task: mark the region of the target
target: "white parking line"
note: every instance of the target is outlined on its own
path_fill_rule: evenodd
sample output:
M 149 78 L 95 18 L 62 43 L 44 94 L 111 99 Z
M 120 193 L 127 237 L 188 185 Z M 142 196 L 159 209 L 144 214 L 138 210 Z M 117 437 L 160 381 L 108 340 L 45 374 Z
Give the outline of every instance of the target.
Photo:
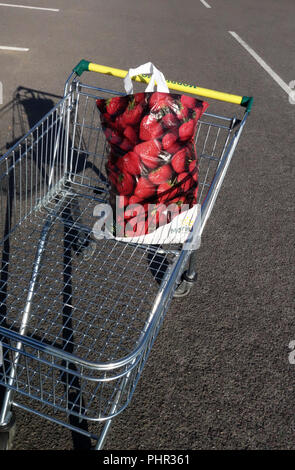
M 18 51 L 29 51 L 29 48 L 14 47 L 8 46 L 0 46 L 0 50 Z
M 249 45 L 234 32 L 233 31 L 229 31 L 230 34 L 245 48 L 248 52 L 273 79 L 275 81 L 276 81 L 279 86 L 290 96 L 290 94 L 293 90 L 281 79 L 277 73 L 273 71 L 269 65 L 254 51 Z
M 57 12 L 61 11 L 59 9 L 47 8 L 31 6 L 21 5 L 12 4 L 0 3 L 0 6 L 6 7 L 21 8 L 31 9 L 38 10 L 43 10 L 48 11 Z
M 211 6 L 204 0 L 200 0 L 201 3 L 207 8 L 211 8 Z

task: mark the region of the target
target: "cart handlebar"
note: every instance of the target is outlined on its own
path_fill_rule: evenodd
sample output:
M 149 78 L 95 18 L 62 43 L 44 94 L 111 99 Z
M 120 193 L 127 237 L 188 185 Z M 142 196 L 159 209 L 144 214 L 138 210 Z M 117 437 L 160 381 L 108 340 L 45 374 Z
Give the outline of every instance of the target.
M 166 80 L 167 86 L 171 89 L 218 100 L 240 105 L 246 108 L 249 113 L 253 103 L 253 97 L 245 96 L 240 96 L 203 88 L 197 86 Z M 80 77 L 84 71 L 91 71 L 108 75 L 111 75 L 120 78 L 125 78 L 128 72 L 127 71 L 107 66 L 99 65 L 83 59 L 76 66 L 73 70 Z M 131 78 L 132 80 L 148 84 L 150 80 L 149 76 L 141 74 Z

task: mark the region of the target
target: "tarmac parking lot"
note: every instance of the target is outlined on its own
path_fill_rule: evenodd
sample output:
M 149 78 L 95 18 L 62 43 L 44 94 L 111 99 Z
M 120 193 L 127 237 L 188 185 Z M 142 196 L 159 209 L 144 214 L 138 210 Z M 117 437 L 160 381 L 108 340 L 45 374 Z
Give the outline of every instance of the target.
M 24 4 L 0 4 L 0 81 L 3 87 L 0 102 L 0 156 L 27 131 L 62 97 L 65 81 L 75 65 L 82 59 L 126 70 L 152 60 L 168 79 L 234 94 L 254 96 L 254 104 L 216 203 L 203 235 L 198 257 L 198 282 L 188 297 L 172 301 L 130 404 L 113 422 L 104 449 L 192 449 L 294 449 L 295 365 L 290 362 L 290 342 L 295 340 L 294 313 L 294 186 L 295 70 L 294 22 L 295 6 L 293 0 L 247 0 L 243 2 L 232 0 L 185 0 L 181 3 L 175 0 L 110 0 L 106 1 L 27 0 Z M 16 413 L 16 432 L 13 449 L 76 449 L 88 447 L 89 442 L 64 428 L 18 409 Z M 124 91 L 120 79 L 87 73 L 82 78 L 88 83 Z M 209 100 L 211 112 L 235 115 L 236 106 Z M 32 99 L 22 106 L 22 96 Z

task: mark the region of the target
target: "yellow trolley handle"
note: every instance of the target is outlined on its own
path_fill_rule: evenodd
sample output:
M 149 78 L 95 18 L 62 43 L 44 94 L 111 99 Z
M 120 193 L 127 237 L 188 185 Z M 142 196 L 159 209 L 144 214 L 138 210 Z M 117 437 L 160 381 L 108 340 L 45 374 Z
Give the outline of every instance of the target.
M 253 97 L 235 95 L 199 87 L 187 84 L 166 80 L 167 85 L 170 89 L 178 91 L 197 95 L 222 101 L 240 105 L 246 108 L 249 113 L 253 103 Z M 125 78 L 128 72 L 127 71 L 107 66 L 96 64 L 83 59 L 77 65 L 73 70 L 80 77 L 84 71 L 90 71 L 113 76 L 120 78 Z M 146 75 L 138 75 L 132 78 L 132 80 L 148 84 L 151 79 Z

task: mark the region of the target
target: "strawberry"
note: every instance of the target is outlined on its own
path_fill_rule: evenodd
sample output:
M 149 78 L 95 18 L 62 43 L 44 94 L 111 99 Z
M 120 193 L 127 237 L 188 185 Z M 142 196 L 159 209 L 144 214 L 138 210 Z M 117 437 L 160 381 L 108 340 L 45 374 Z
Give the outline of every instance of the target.
M 110 99 L 106 100 L 106 112 L 112 116 L 115 116 L 123 112 L 127 105 L 127 97 L 122 96 L 124 97 L 114 97 Z
M 190 140 L 193 137 L 195 129 L 195 123 L 193 119 L 188 120 L 188 121 L 183 123 L 179 128 L 179 140 L 184 141 Z
M 161 149 L 161 145 L 159 141 L 155 140 L 151 140 L 149 141 L 143 142 L 139 144 L 134 147 L 134 151 L 139 155 L 145 166 L 149 168 L 154 169 L 156 168 L 160 160 L 159 159 L 159 153 Z
M 121 138 L 118 132 L 119 131 L 113 130 L 109 129 L 111 128 L 106 128 L 104 132 L 105 132 L 106 139 L 112 144 L 116 145 L 120 144 L 122 139 Z
M 193 179 L 196 181 L 198 180 L 198 169 L 197 162 L 196 160 L 192 160 L 189 164 L 189 171 Z
M 132 195 L 129 199 L 129 204 L 135 204 L 141 202 L 141 198 L 140 198 L 136 196 Z
M 183 148 L 174 154 L 171 161 L 171 164 L 173 168 L 176 173 L 182 173 L 184 172 L 187 165 L 188 151 L 187 147 Z
M 161 203 L 165 203 L 175 196 L 178 192 L 178 188 L 174 188 L 174 186 L 171 182 L 167 181 L 158 186 L 157 190 L 157 194 L 159 202 Z
M 146 178 L 142 176 L 138 180 L 137 184 L 134 191 L 134 196 L 138 197 L 141 200 L 147 199 L 151 197 L 155 194 L 155 187 L 151 181 L 150 181 Z
M 170 112 L 163 116 L 162 121 L 161 121 L 163 126 L 168 129 L 171 128 L 175 128 L 179 126 L 179 121 L 175 114 L 174 114 Z
M 116 187 L 118 176 L 117 172 L 111 169 L 108 169 L 108 178 L 112 185 Z
M 126 172 L 132 175 L 139 175 L 141 172 L 140 162 L 140 158 L 138 154 L 132 151 L 129 151 L 129 152 L 122 156 L 118 159 L 117 166 L 121 172 L 125 174 Z
M 96 102 L 96 104 L 100 112 L 103 113 L 105 112 L 105 100 L 103 99 L 97 99 Z
M 136 93 L 134 96 L 135 103 L 137 104 L 141 103 L 142 105 L 145 101 L 145 93 L 143 92 L 139 93 Z
M 127 126 L 124 131 L 123 133 L 126 138 L 134 145 L 137 144 L 138 140 L 137 134 L 133 127 L 129 126 Z
M 110 114 L 106 112 L 104 112 L 101 118 L 102 124 L 105 127 L 109 127 L 113 128 L 114 124 L 112 120 L 112 118 Z
M 180 104 L 177 110 L 176 111 L 176 115 L 179 120 L 183 120 L 187 119 L 189 114 L 189 110 L 188 107 L 184 106 L 180 103 Z
M 154 92 L 150 97 L 149 101 L 149 105 L 150 109 L 154 112 L 157 112 L 166 107 L 173 107 L 174 102 L 172 97 L 171 97 L 169 93 L 158 92 Z
M 163 136 L 162 141 L 162 145 L 165 150 L 172 146 L 175 142 L 177 140 L 177 136 L 176 133 L 172 132 L 169 132 Z
M 169 164 L 166 164 L 150 172 L 148 176 L 149 179 L 153 184 L 158 185 L 167 182 L 171 177 L 172 176 L 172 172 L 171 168 Z
M 116 165 L 117 158 L 111 153 L 108 158 L 106 165 L 107 172 L 108 171 L 112 171 L 117 172 Z
M 181 186 L 182 191 L 186 192 L 191 188 L 194 183 L 194 181 L 189 173 L 185 172 L 181 173 L 177 176 L 177 181 L 178 183 L 182 183 Z
M 209 103 L 204 101 L 200 103 L 202 103 L 202 113 L 204 113 L 207 109 L 209 107 Z
M 151 211 L 149 215 L 149 227 L 151 223 L 156 229 L 157 226 L 161 226 L 167 223 L 167 214 L 165 213 L 166 209 L 167 209 L 165 204 L 159 203 L 155 205 L 155 206 Z
M 177 205 L 179 209 L 178 208 L 178 212 L 180 212 L 180 209 L 183 204 L 185 204 L 186 200 L 186 197 L 184 196 L 178 196 L 173 199 L 172 198 L 169 202 L 169 206 L 171 203 L 171 205 L 173 204 Z
M 134 126 L 139 123 L 140 120 L 142 115 L 143 110 L 143 106 L 139 103 L 138 105 L 133 97 L 133 99 L 129 102 L 127 109 L 124 111 L 123 116 L 123 121 L 125 124 L 125 126 L 129 125 Z
M 181 146 L 176 140 L 175 143 L 171 145 L 171 146 L 166 149 L 166 151 L 172 155 L 179 151 L 181 148 Z
M 127 220 L 131 218 L 138 217 L 136 218 L 141 219 L 145 217 L 145 213 L 143 208 L 141 205 L 137 204 L 137 207 L 135 204 L 135 207 L 132 207 L 133 204 L 129 204 L 129 206 L 125 209 L 124 216 Z
M 139 221 L 137 217 L 133 217 L 135 218 L 129 220 L 126 225 L 125 234 L 127 237 L 131 237 L 145 235 L 147 227 L 147 222 L 144 220 L 140 220 Z
M 118 194 L 123 195 L 128 195 L 132 193 L 134 186 L 134 181 L 132 176 L 128 173 L 122 174 L 124 173 L 120 173 L 117 177 L 116 183 L 116 187 Z
M 125 123 L 123 117 L 123 115 L 122 114 L 117 116 L 113 124 L 114 128 L 121 132 L 125 129 Z
M 131 150 L 133 147 L 132 143 L 128 140 L 130 139 L 124 138 L 120 144 L 119 145 L 120 149 L 122 149 L 122 150 L 127 152 Z
M 195 107 L 193 110 L 192 118 L 194 119 L 195 123 L 197 123 L 203 112 L 202 109 L 202 107 Z
M 149 140 L 158 138 L 162 136 L 163 132 L 162 126 L 161 125 L 157 120 L 156 118 L 149 114 L 145 116 L 144 117 L 140 124 L 140 133 L 139 135 L 141 140 L 147 141 Z
M 197 99 L 186 95 L 182 95 L 181 98 L 181 104 L 186 107 L 192 109 L 195 107 L 198 100 Z

